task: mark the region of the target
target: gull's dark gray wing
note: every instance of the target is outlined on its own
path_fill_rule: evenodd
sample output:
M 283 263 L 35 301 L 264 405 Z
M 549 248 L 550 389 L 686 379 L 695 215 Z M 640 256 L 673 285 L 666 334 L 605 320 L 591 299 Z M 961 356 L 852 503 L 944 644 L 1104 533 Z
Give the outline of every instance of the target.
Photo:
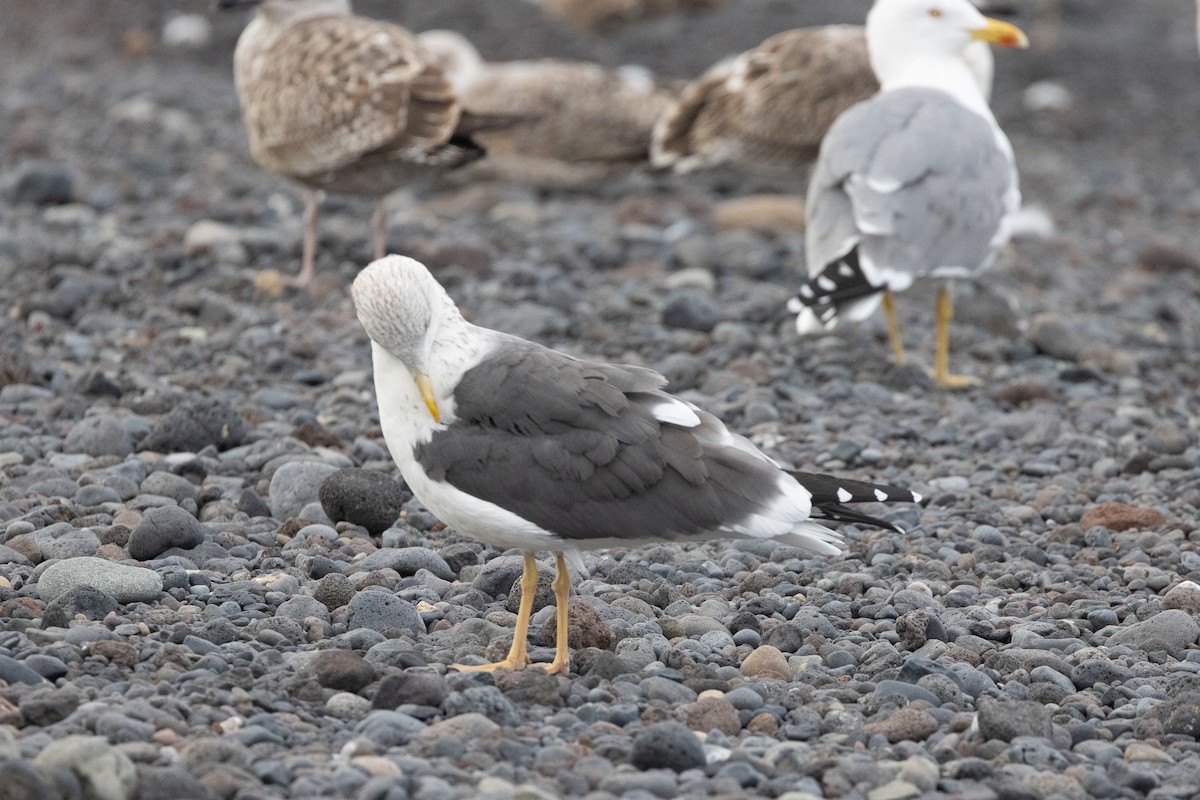
M 681 538 L 739 525 L 781 495 L 779 468 L 739 437 L 732 437 L 715 417 L 693 409 L 662 391 L 666 379 L 648 369 L 583 361 L 516 338 L 502 337 L 500 346 L 464 375 L 454 391 L 455 419 L 414 452 L 429 477 L 504 508 L 567 540 Z

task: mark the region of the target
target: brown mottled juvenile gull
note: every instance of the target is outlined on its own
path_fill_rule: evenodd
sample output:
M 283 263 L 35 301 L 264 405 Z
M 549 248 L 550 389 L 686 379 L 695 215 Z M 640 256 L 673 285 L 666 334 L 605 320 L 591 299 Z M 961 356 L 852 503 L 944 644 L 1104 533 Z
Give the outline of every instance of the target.
M 556 553 L 557 657 L 545 668 L 558 675 L 569 671 L 567 601 L 571 581 L 563 556 L 580 548 L 640 545 L 651 541 L 769 538 L 827 555 L 841 552 L 842 537 L 816 520 L 862 523 L 895 530 L 895 526 L 844 505 L 864 501 L 918 502 L 920 497 L 905 489 L 785 470 L 713 416 L 663 391 L 667 380 L 649 369 L 583 360 L 467 322 L 428 270 L 413 259 L 392 255 L 368 265 L 353 282 L 352 295 L 359 320 L 370 337 L 381 426 L 387 445 L 409 488 L 430 511 L 461 533 L 503 548 L 521 548 L 525 553 L 521 602 L 511 651 L 500 663 L 459 669 L 519 668 L 529 664 L 525 641 L 537 580 L 534 551 L 548 550 Z
M 700 13 L 718 10 L 727 4 L 727 0 L 532 0 L 547 14 L 568 27 L 577 31 L 593 33 L 605 33 L 613 31 L 627 24 L 639 22 L 679 13 Z
M 302 270 L 297 278 L 284 282 L 305 287 L 312 279 L 318 207 L 315 190 L 371 197 L 378 200 L 372 224 L 375 257 L 384 255 L 387 213 L 382 198 L 414 179 L 469 162 L 483 153 L 475 144 L 458 132 L 462 108 L 442 70 L 426 56 L 413 34 L 399 25 L 353 15 L 349 0 L 217 0 L 220 7 L 256 6 L 256 13 L 239 38 L 234 55 L 235 80 L 253 160 L 268 170 L 291 178 L 307 186 Z
M 651 151 L 653 165 L 680 173 L 726 165 L 769 171 L 803 172 L 816 158 L 822 139 L 836 118 L 853 105 L 871 97 L 879 90 L 879 83 L 871 68 L 864 27 L 855 25 L 830 25 L 785 31 L 770 37 L 755 48 L 717 63 L 683 89 L 677 101 L 662 115 L 655 126 Z M 962 54 L 985 95 L 990 93 L 993 68 L 992 55 L 985 42 L 970 44 Z
M 489 157 L 478 166 L 490 168 L 508 177 L 538 179 L 560 176 L 565 181 L 608 176 L 649 160 L 650 134 L 658 117 L 674 99 L 674 95 L 659 84 L 649 72 L 639 67 L 608 69 L 595 64 L 551 59 L 485 63 L 478 51 L 463 35 L 451 30 L 432 30 L 417 35 L 424 49 L 443 69 L 466 111 L 477 123 L 472 135 L 486 150 Z
M 883 303 L 896 362 L 905 360 L 891 293 L 906 290 L 918 277 L 948 278 L 970 276 L 989 265 L 1009 238 L 1011 219 L 1021 202 L 1013 153 L 961 53 L 975 40 L 1016 48 L 1028 45 L 1024 33 L 1010 24 L 986 18 L 966 0 L 877 0 L 868 15 L 866 28 L 871 64 L 881 82 L 881 92 L 840 116 L 823 141 L 807 195 L 806 259 L 809 279 L 788 306 L 798 314 L 797 329 L 802 334 L 833 328 L 841 319 L 861 320 Z M 948 328 L 952 312 L 950 294 L 944 283 L 938 289 L 933 378 L 938 385 L 952 389 L 976 384 L 974 379 L 948 372 Z

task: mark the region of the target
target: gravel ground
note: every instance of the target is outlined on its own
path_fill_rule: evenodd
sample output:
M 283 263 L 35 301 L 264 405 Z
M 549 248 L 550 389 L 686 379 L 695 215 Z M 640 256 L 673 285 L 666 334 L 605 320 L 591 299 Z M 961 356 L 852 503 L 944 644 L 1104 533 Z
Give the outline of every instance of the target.
M 1054 220 L 1056 232 L 1018 242 L 981 286 L 961 288 L 952 367 L 987 379 L 985 387 L 955 394 L 932 390 L 920 370 L 891 368 L 881 322 L 800 342 L 781 306 L 797 284 L 802 239 L 717 227 L 735 186 L 637 175 L 583 192 L 464 182 L 394 203 L 392 247 L 430 263 L 472 319 L 581 354 L 648 365 L 786 463 L 911 486 L 928 497 L 925 507 L 877 509 L 910 530 L 906 536 L 848 527 L 849 552 L 825 559 L 766 542 L 630 548 L 589 554 L 573 603 L 573 676 L 447 674 L 446 662 L 502 654 L 512 630 L 520 560 L 445 530 L 397 482 L 378 427 L 367 345 L 345 290 L 368 254 L 368 204 L 330 197 L 321 228 L 319 298 L 256 296 L 255 274 L 299 265 L 300 192 L 248 162 L 229 64 L 241 18 L 215 17 L 212 39 L 198 48 L 165 47 L 158 34 L 176 11 L 204 12 L 204 3 L 52 0 L 8 5 L 0 35 L 0 277 L 0 717 L 2 798 L 384 798 L 721 797 L 974 798 L 1193 797 L 1200 782 L 1200 455 L 1197 388 L 1200 98 L 1191 2 L 1066 3 L 1059 33 L 1026 18 L 1036 49 L 1000 55 L 995 108 L 1016 149 L 1026 200 Z M 866 4 L 742 0 L 713 18 L 663 21 L 610 40 L 571 39 L 517 0 L 362 3 L 364 13 L 465 30 L 492 59 L 554 54 L 644 64 L 682 78 L 785 27 L 861 18 Z M 900 310 L 913 355 L 930 357 L 932 289 L 904 295 Z M 553 597 L 543 585 L 534 608 L 534 658 L 549 659 Z

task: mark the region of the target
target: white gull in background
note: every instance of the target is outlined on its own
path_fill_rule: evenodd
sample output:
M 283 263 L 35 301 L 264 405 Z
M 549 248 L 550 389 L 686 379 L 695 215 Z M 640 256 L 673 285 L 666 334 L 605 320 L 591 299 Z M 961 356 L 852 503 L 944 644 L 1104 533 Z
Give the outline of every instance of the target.
M 862 320 L 883 301 L 895 361 L 905 363 L 892 294 L 907 289 L 919 277 L 949 278 L 968 277 L 989 266 L 1010 236 L 1010 220 L 1021 204 L 1012 146 L 998 125 L 974 75 L 960 55 L 975 40 L 1010 47 L 1027 47 L 1025 34 L 1011 24 L 986 18 L 966 0 L 877 0 L 868 15 L 866 29 L 870 61 L 881 85 L 880 93 L 845 112 L 825 136 L 807 195 L 806 257 L 809 280 L 790 303 L 801 334 L 830 329 L 843 320 Z M 977 384 L 977 380 L 948 372 L 948 328 L 952 313 L 951 297 L 945 283 L 938 287 L 933 378 L 938 385 L 952 389 Z

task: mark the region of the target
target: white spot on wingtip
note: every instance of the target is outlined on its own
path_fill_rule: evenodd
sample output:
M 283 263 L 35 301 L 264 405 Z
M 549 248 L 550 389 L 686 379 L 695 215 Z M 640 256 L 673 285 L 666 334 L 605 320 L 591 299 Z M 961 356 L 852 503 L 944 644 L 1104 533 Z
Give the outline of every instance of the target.
M 919 493 L 915 491 L 911 492 L 912 496 L 912 502 L 919 503 L 923 500 L 923 496 Z
M 701 421 L 699 417 L 690 405 L 675 398 L 669 398 L 654 406 L 651 410 L 654 417 L 660 422 L 676 425 L 682 427 L 691 428 L 700 425 Z
M 833 292 L 837 287 L 836 282 L 830 278 L 824 275 L 822 275 L 816 280 L 818 287 L 827 292 Z
M 877 500 L 881 502 L 886 502 L 889 497 L 887 493 L 880 489 L 875 489 L 874 494 Z
M 838 501 L 843 503 L 850 502 L 852 498 L 852 494 L 844 488 L 839 487 L 837 491 Z

